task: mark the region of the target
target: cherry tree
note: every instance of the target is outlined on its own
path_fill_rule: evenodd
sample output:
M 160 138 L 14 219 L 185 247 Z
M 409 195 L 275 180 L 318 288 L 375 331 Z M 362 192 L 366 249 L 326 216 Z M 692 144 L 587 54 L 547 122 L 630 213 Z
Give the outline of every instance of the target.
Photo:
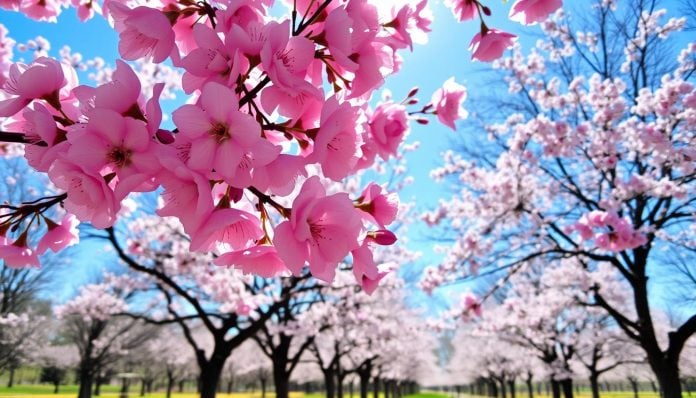
M 132 291 L 133 285 L 127 278 L 106 274 L 102 283 L 83 286 L 75 298 L 54 308 L 55 314 L 64 321 L 66 330 L 66 339 L 77 347 L 79 354 L 78 376 L 80 383 L 78 398 L 91 398 L 93 384 L 100 373 L 106 370 L 131 350 L 140 348 L 153 334 L 153 327 L 147 327 L 137 320 L 118 318 L 114 316 L 128 307 L 126 300 Z
M 601 264 L 612 265 L 630 287 L 634 307 L 626 313 L 606 298 L 612 293 L 598 286 L 588 286 L 594 304 L 608 312 L 623 331 L 642 347 L 666 397 L 680 397 L 678 361 L 685 342 L 696 330 L 696 316 L 686 317 L 680 326 L 669 333 L 668 345 L 660 346 L 652 314 L 649 275 L 659 274 L 662 253 L 693 250 L 694 178 L 694 85 L 694 43 L 689 43 L 678 55 L 668 52 L 669 39 L 684 26 L 685 18 L 666 18 L 667 10 L 657 8 L 655 1 L 635 1 L 623 9 L 614 1 L 596 2 L 585 25 L 575 25 L 562 13 L 542 24 L 544 38 L 527 56 L 518 48 L 495 65 L 504 75 L 512 97 L 502 99 L 516 113 L 490 115 L 501 122 L 483 126 L 489 138 L 488 144 L 465 145 L 465 152 L 445 154 L 445 165 L 433 172 L 434 177 L 457 181 L 458 193 L 425 218 L 453 233 L 454 244 L 442 266 L 428 270 L 425 286 L 430 288 L 446 281 L 481 275 L 513 273 L 532 258 L 549 264 L 570 256 L 591 271 Z

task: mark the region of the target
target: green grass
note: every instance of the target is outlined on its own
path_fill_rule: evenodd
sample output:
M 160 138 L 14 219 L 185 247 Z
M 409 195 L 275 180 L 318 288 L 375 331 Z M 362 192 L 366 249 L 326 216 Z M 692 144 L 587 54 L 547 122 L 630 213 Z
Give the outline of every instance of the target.
M 53 386 L 49 385 L 16 385 L 12 388 L 0 387 L 0 397 L 7 398 L 12 397 L 31 398 L 72 398 L 77 396 L 78 385 L 61 385 L 59 394 L 53 394 Z M 219 398 L 261 398 L 260 390 L 255 392 L 226 394 L 221 392 L 216 396 Z M 102 394 L 101 396 L 105 398 L 117 397 L 120 389 L 119 386 L 106 385 L 101 388 Z M 423 393 L 419 394 L 405 396 L 405 398 L 447 398 L 449 395 L 436 393 Z M 296 392 L 298 393 L 291 393 L 291 398 L 324 398 L 325 394 L 307 394 Z M 173 398 L 197 398 L 198 394 L 191 392 L 185 393 L 172 393 Z M 129 389 L 129 396 L 133 398 L 139 398 L 139 385 L 136 384 Z M 152 394 L 146 394 L 144 398 L 165 398 L 165 392 L 157 392 Z M 274 398 L 274 394 L 270 392 L 266 394 L 266 398 Z M 350 394 L 346 391 L 344 397 L 349 398 Z M 356 391 L 353 396 L 356 398 L 359 396 Z M 372 398 L 371 392 L 369 397 Z

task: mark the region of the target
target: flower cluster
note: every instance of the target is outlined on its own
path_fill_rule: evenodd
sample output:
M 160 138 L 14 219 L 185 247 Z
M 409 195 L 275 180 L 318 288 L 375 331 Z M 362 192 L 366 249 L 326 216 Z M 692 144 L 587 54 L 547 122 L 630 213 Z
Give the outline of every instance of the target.
M 459 21 L 463 21 L 480 18 L 481 22 L 481 30 L 471 40 L 469 48 L 472 52 L 472 59 L 487 62 L 493 61 L 501 57 L 506 50 L 512 46 L 516 38 L 516 35 L 493 28 L 489 28 L 483 19 L 483 15 L 490 16 L 492 11 L 479 0 L 445 0 L 445 5 L 451 8 L 453 14 Z M 512 6 L 509 15 L 510 19 L 525 25 L 530 25 L 545 21 L 547 17 L 562 6 L 562 0 L 517 0 Z
M 584 241 L 594 240 L 598 248 L 605 250 L 616 252 L 635 248 L 644 245 L 647 241 L 644 234 L 635 230 L 631 222 L 624 218 L 619 217 L 615 212 L 593 211 L 581 217 L 574 227 L 580 234 Z M 597 228 L 602 232 L 594 232 Z

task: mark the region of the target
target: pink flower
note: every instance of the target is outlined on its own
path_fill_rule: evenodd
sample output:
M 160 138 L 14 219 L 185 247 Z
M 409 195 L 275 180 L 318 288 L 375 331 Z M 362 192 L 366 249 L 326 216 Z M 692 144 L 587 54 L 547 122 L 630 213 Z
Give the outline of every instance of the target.
M 480 317 L 482 314 L 481 304 L 479 300 L 476 296 L 471 293 L 467 293 L 462 296 L 462 304 L 464 308 L 464 317 L 467 317 L 473 312 L 475 315 Z
M 528 25 L 544 21 L 550 14 L 554 12 L 562 6 L 562 0 L 517 0 L 512 7 L 509 15 L 510 19 L 519 22 L 523 24 Z
M 314 146 L 312 154 L 308 157 L 308 161 L 321 164 L 323 173 L 327 177 L 337 181 L 346 177 L 354 168 L 358 160 L 360 142 L 357 130 L 359 113 L 357 107 L 353 107 L 349 102 L 339 103 L 335 96 L 326 101 L 321 113 L 320 127 L 314 140 Z
M 215 248 L 216 243 L 227 244 L 234 250 L 244 249 L 248 246 L 250 242 L 255 242 L 263 237 L 264 233 L 261 227 L 260 220 L 254 215 L 245 211 L 233 208 L 227 208 L 223 209 L 217 209 L 212 212 L 201 222 L 199 227 L 191 236 L 190 249 L 196 251 L 209 251 Z
M 18 115 L 13 118 L 18 121 L 7 124 L 8 128 L 14 131 L 22 131 L 27 141 L 31 143 L 41 144 L 39 145 L 25 145 L 25 157 L 30 165 L 37 170 L 42 172 L 46 172 L 59 156 L 65 153 L 69 145 L 65 140 L 65 131 L 59 130 L 51 113 L 39 103 L 34 103 L 33 109 L 27 108 L 22 112 L 21 120 Z
M 357 281 L 362 287 L 367 294 L 372 294 L 379 284 L 380 280 L 389 273 L 383 272 L 379 272 L 377 265 L 375 264 L 373 254 L 369 245 L 369 239 L 366 239 L 361 246 L 351 252 L 353 259 L 353 273 Z
M 53 59 L 45 57 L 40 57 L 28 65 L 21 63 L 14 64 L 10 67 L 9 78 L 5 83 L 4 90 L 11 95 L 16 95 L 16 97 L 0 101 L 0 116 L 6 117 L 14 115 L 27 105 L 34 99 L 43 99 L 56 109 L 60 108 L 59 90 L 67 84 L 61 63 Z
M 20 11 L 28 17 L 33 19 L 54 22 L 58 21 L 56 17 L 61 13 L 61 3 L 55 0 L 21 0 Z
M 173 157 L 164 157 L 160 161 L 164 169 L 158 179 L 164 190 L 161 196 L 165 204 L 156 213 L 161 217 L 171 216 L 178 217 L 188 234 L 192 234 L 213 210 L 213 200 L 209 180 L 200 174 L 190 169 Z
M 251 184 L 251 172 L 253 168 L 267 165 L 277 157 L 281 149 L 261 137 L 261 126 L 253 117 L 238 110 L 238 99 L 232 90 L 217 83 L 209 82 L 203 88 L 199 104 L 182 106 L 173 113 L 173 119 L 183 137 L 190 141 L 190 156 L 187 163 L 192 169 L 206 173 L 215 172 L 233 187 L 244 188 Z
M 68 196 L 65 202 L 65 207 L 67 211 L 77 216 L 80 221 L 89 222 L 96 228 L 102 229 L 112 226 L 116 219 L 116 215 L 120 209 L 120 204 L 116 199 L 114 193 L 101 175 L 87 172 L 78 165 L 66 160 L 58 160 L 51 168 L 48 173 L 51 180 L 59 189 L 67 192 Z
M 290 37 L 290 20 L 280 24 L 272 21 L 265 30 L 268 39 L 261 51 L 260 56 L 263 69 L 274 84 L 265 89 L 262 95 L 262 103 L 265 109 L 270 112 L 277 107 L 280 114 L 289 118 L 294 118 L 298 117 L 307 111 L 308 107 L 324 99 L 321 90 L 306 80 L 307 70 L 314 59 L 315 49 L 314 43 L 307 38 L 298 36 Z
M 398 195 L 394 193 L 388 194 L 384 188 L 379 185 L 371 182 L 363 191 L 361 196 L 357 201 L 358 203 L 357 208 L 361 210 L 367 214 L 371 220 L 384 229 L 384 226 L 392 223 L 397 216 L 399 203 Z
M 293 203 L 292 212 L 289 220 L 281 223 L 276 227 L 273 242 L 278 252 L 288 268 L 296 275 L 300 274 L 307 260 L 313 276 L 328 282 L 333 279 L 336 265 L 352 251 L 358 247 L 358 239 L 362 226 L 360 218 L 356 216 L 354 207 L 347 194 L 341 193 L 328 196 L 318 177 L 314 176 L 306 180 Z
M 452 12 L 455 16 L 460 22 L 473 19 L 477 14 L 477 7 L 476 0 L 445 0 L 444 3 L 446 6 L 452 9 Z
M 443 87 L 434 92 L 430 103 L 434 105 L 438 120 L 445 125 L 456 131 L 455 121 L 466 118 L 468 115 L 467 111 L 463 109 L 462 105 L 467 96 L 467 91 L 465 87 L 455 82 L 454 77 L 452 77 L 443 84 Z
M 371 138 L 369 142 L 383 160 L 387 160 L 391 156 L 396 156 L 399 145 L 409 133 L 409 125 L 408 116 L 405 106 L 391 102 L 380 103 L 370 117 L 369 122 L 369 137 Z
M 26 244 L 26 234 L 22 234 L 15 242 L 10 243 L 5 236 L 0 236 L 0 259 L 2 259 L 8 267 L 14 268 L 35 267 L 39 267 L 40 263 L 36 252 L 33 252 Z
M 258 245 L 250 248 L 231 252 L 223 254 L 213 261 L 215 264 L 221 266 L 233 266 L 240 269 L 245 273 L 256 275 L 266 278 L 272 278 L 288 270 L 273 246 L 263 245 Z
M 472 40 L 470 44 L 469 50 L 472 51 L 472 59 L 487 62 L 493 61 L 501 57 L 505 50 L 513 45 L 514 39 L 518 36 L 495 29 L 486 29 L 481 32 L 477 33 Z
M 175 48 L 175 37 L 170 21 L 164 13 L 157 9 L 142 6 L 131 9 L 124 5 L 116 2 L 110 2 L 108 9 L 114 20 L 115 29 L 119 32 L 119 52 L 124 59 L 133 60 L 151 56 L 154 63 L 161 63 L 170 55 Z
M 68 134 L 68 139 L 72 144 L 68 150 L 66 158 L 78 164 L 85 170 L 95 173 L 101 173 L 106 170 L 114 173 L 118 178 L 116 188 L 117 199 L 122 200 L 129 192 L 138 191 L 152 191 L 156 186 L 150 181 L 159 169 L 154 143 L 150 137 L 144 122 L 128 117 L 124 117 L 114 111 L 107 109 L 98 108 L 91 111 L 89 123 L 81 130 L 71 130 Z
M 185 91 L 189 93 L 200 88 L 208 81 L 215 81 L 227 86 L 233 86 L 242 71 L 249 70 L 249 62 L 237 49 L 241 43 L 236 43 L 232 40 L 239 38 L 226 34 L 224 43 L 214 30 L 206 25 L 195 23 L 193 29 L 193 36 L 197 45 L 187 56 L 182 59 L 181 65 L 186 71 L 182 81 Z M 235 25 L 234 33 L 242 29 Z
M 79 222 L 75 216 L 71 214 L 66 214 L 59 225 L 47 220 L 48 232 L 43 236 L 38 245 L 37 250 L 37 254 L 42 255 L 49 249 L 56 253 L 65 248 L 77 244 L 79 241 L 79 235 L 77 227 Z

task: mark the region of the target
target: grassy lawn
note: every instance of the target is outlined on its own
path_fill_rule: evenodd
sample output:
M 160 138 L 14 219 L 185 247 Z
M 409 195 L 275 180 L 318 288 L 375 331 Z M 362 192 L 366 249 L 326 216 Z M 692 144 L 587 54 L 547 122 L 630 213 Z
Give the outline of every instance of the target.
M 12 388 L 0 387 L 0 397 L 7 398 L 11 397 L 32 398 L 70 398 L 77 397 L 78 385 L 70 385 L 60 386 L 60 394 L 53 394 L 53 386 L 47 385 L 17 385 Z M 221 393 L 217 394 L 217 398 L 261 398 L 261 393 L 259 391 L 252 393 L 237 393 L 229 394 Z M 119 386 L 102 386 L 102 392 L 101 396 L 105 398 L 118 397 L 119 393 Z M 427 393 L 415 394 L 404 398 L 448 398 L 447 394 Z M 323 398 L 325 394 L 306 394 L 298 392 L 296 393 L 291 393 L 291 398 Z M 173 393 L 172 398 L 197 398 L 199 394 L 193 393 Z M 129 397 L 135 398 L 139 398 L 139 385 L 130 388 Z M 165 398 L 165 392 L 158 392 L 144 396 L 146 398 Z M 266 398 L 274 398 L 274 394 L 270 392 L 266 394 Z M 346 392 L 345 397 L 347 398 L 351 396 Z M 358 398 L 358 393 L 353 396 Z

